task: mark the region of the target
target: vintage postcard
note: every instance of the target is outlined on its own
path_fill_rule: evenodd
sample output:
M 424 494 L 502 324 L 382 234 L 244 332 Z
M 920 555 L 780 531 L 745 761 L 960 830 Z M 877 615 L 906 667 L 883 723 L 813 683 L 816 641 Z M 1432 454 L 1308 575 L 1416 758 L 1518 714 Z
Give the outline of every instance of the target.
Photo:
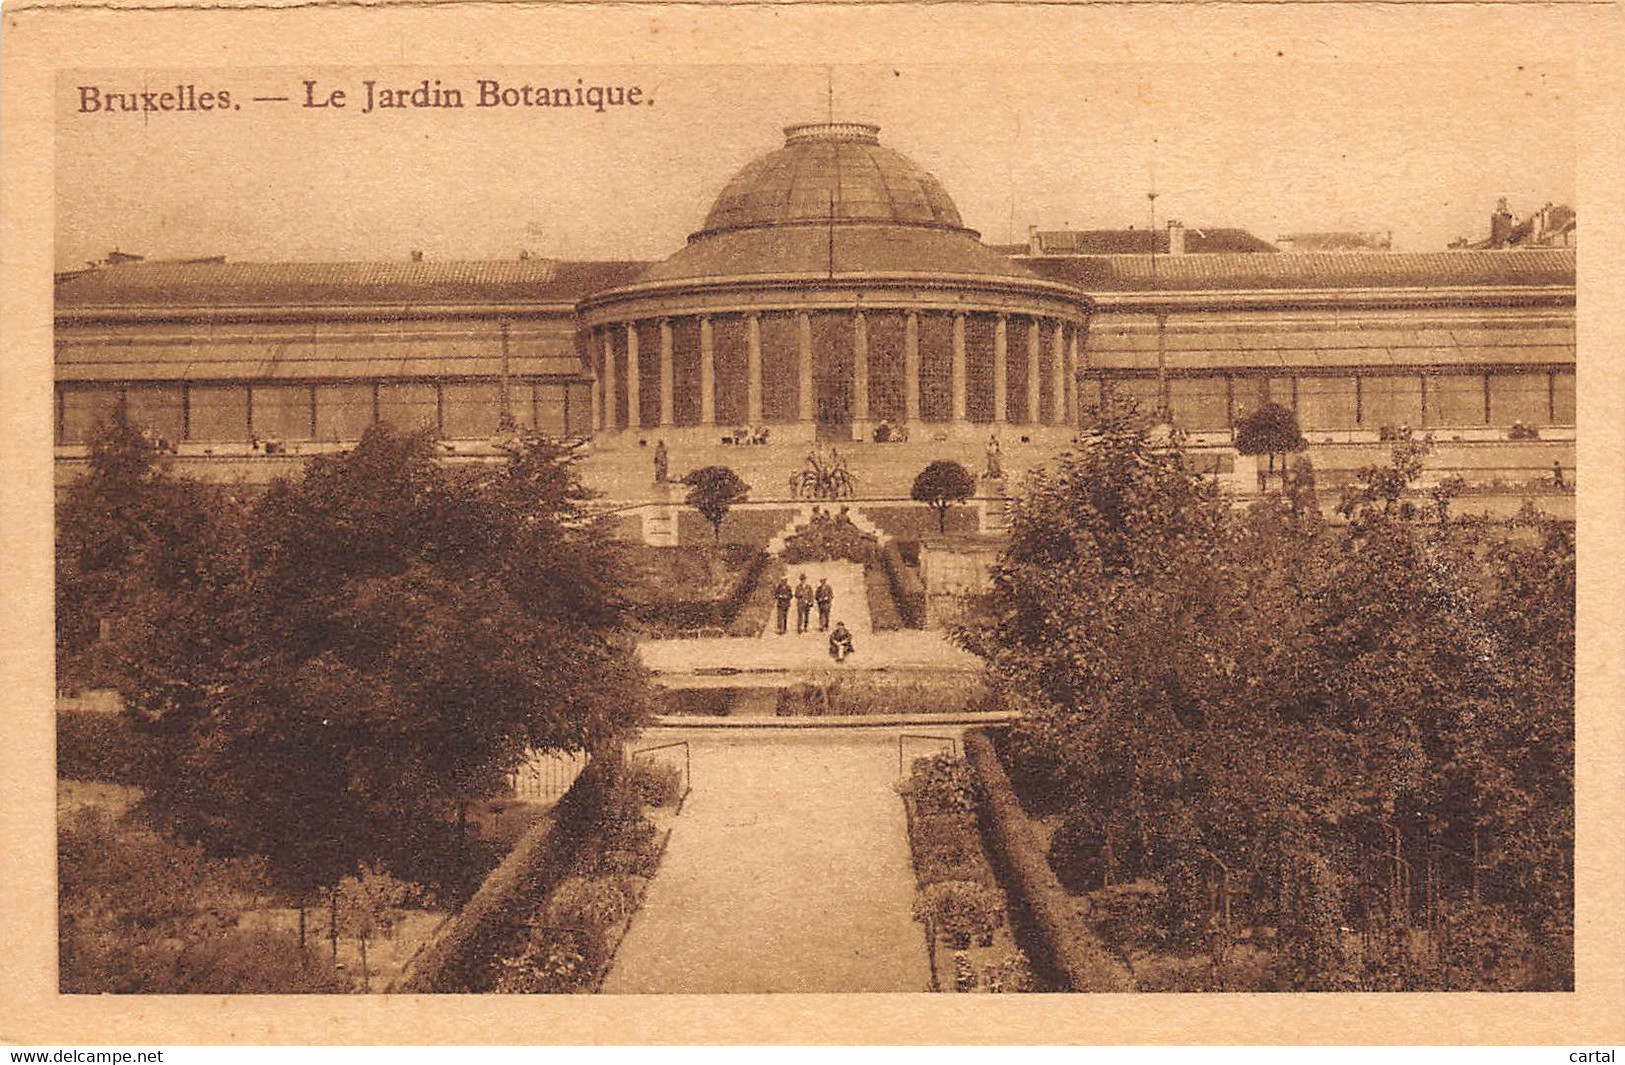
M 1617 592 L 1619 258 L 1617 12 L 1611 5 L 907 6 L 460 5 L 146 10 L 16 3 L 5 10 L 7 608 L 15 698 L 6 768 L 12 1041 L 191 1042 L 1603 1042 L 1620 1038 L 1620 718 L 1608 657 Z

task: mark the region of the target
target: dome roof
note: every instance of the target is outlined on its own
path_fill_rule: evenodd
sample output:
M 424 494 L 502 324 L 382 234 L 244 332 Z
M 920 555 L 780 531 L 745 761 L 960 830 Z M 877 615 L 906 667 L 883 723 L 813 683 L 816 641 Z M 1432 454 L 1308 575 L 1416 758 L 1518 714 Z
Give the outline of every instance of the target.
M 956 229 L 964 228 L 958 210 L 939 181 L 903 155 L 879 144 L 879 126 L 861 123 L 815 123 L 785 127 L 785 146 L 753 161 L 735 175 L 717 197 L 698 236 L 712 231 L 802 223 L 826 223 L 831 220 L 923 225 Z

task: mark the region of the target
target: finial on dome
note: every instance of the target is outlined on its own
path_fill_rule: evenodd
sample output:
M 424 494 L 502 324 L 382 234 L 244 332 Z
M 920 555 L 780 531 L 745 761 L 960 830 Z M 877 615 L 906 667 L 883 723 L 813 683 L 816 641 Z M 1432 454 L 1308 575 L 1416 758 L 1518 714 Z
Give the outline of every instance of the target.
M 817 141 L 830 141 L 878 144 L 879 125 L 857 122 L 824 122 L 791 125 L 784 128 L 785 145 Z

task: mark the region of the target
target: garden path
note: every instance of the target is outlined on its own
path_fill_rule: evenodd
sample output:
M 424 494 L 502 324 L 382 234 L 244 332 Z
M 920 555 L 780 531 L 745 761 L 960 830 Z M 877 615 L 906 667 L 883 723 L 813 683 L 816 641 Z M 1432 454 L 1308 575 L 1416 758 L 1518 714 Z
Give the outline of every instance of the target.
M 872 618 L 862 564 L 843 561 L 803 562 L 790 566 L 787 576 L 793 587 L 803 573 L 815 589 L 821 579 L 828 579 L 833 592 L 831 619 L 831 627 L 838 621 L 844 621 L 855 636 L 872 634 Z M 778 639 L 775 616 L 771 611 L 761 636 L 766 639 Z M 792 602 L 786 641 L 795 636 L 795 606 Z M 812 632 L 816 632 L 818 617 L 816 605 L 811 615 Z M 820 639 L 820 649 L 827 651 L 827 640 Z
M 914 992 L 929 990 L 929 972 L 923 928 L 911 919 L 914 880 L 908 853 L 903 805 L 893 788 L 897 775 L 897 730 L 820 729 L 814 734 L 728 734 L 656 729 L 645 734 L 647 744 L 685 738 L 691 745 L 693 789 L 676 821 L 662 864 L 622 944 L 603 990 L 611 993 Z

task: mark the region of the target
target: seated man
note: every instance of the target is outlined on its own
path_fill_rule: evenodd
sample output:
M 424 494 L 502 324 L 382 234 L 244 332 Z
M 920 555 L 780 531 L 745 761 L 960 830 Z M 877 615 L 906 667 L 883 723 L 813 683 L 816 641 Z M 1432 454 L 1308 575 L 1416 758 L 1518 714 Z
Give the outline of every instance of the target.
M 854 653 L 854 647 L 852 635 L 845 626 L 843 621 L 837 621 L 834 628 L 829 637 L 829 654 L 837 662 L 843 662 L 845 658 Z

